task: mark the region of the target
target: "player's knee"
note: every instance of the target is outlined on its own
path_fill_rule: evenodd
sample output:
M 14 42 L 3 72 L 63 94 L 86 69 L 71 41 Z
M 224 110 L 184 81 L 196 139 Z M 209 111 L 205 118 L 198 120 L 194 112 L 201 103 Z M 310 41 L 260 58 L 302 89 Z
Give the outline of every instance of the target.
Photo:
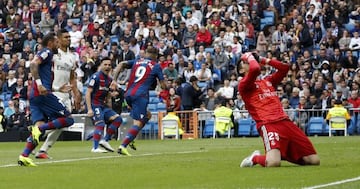
M 147 116 L 146 116 L 148 120 L 150 120 L 152 116 L 151 112 L 149 111 L 147 111 Z
M 70 126 L 74 124 L 74 119 L 71 117 L 67 117 L 66 120 L 67 126 Z
M 280 167 L 281 165 L 281 160 L 268 159 L 270 160 L 266 160 L 266 167 Z
M 305 165 L 320 165 L 320 161 L 319 156 L 315 154 L 316 155 L 312 155 L 304 157 L 303 159 L 305 163 Z

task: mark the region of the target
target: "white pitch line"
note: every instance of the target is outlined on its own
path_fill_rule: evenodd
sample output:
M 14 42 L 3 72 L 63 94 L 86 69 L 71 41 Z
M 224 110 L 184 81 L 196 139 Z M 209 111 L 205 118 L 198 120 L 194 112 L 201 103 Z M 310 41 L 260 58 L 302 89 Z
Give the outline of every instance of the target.
M 342 184 L 350 182 L 352 182 L 360 180 L 360 175 L 359 177 L 348 179 L 343 180 L 330 183 L 326 184 L 319 185 L 308 187 L 302 188 L 305 189 L 314 189 L 326 187 L 331 186 Z
M 83 161 L 92 160 L 103 159 L 107 159 L 123 157 L 128 157 L 126 156 L 119 155 L 115 156 L 107 156 L 93 157 L 83 158 L 71 159 L 57 160 L 42 162 L 36 162 L 34 163 L 38 165 L 43 164 L 62 163 L 70 162 Z M 160 155 L 179 154 L 184 154 L 197 153 L 206 152 L 206 150 L 203 150 L 199 151 L 190 151 L 174 152 L 156 153 L 151 153 L 136 155 L 130 156 L 132 157 L 136 157 L 151 156 Z M 1 165 L 0 168 L 12 167 L 19 166 L 18 164 L 9 164 L 5 165 Z

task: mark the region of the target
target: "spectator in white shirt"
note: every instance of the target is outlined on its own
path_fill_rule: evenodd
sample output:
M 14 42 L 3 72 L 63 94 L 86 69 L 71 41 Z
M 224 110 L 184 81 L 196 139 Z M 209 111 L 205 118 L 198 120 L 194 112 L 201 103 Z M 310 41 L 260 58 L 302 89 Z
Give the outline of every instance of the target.
M 78 25 L 74 25 L 76 24 L 72 25 L 71 31 L 69 31 L 70 38 L 71 42 L 70 47 L 72 47 L 77 48 L 79 46 L 80 42 L 80 40 L 84 37 L 82 32 L 78 30 Z
M 233 87 L 230 86 L 230 82 L 228 78 L 224 79 L 224 86 L 218 89 L 217 93 L 216 91 L 216 96 L 220 96 L 225 98 L 228 99 L 233 99 L 234 95 L 234 91 L 235 91 Z
M 356 31 L 354 31 L 353 34 L 353 36 L 350 40 L 349 48 L 352 50 L 360 50 L 360 40 L 359 33 Z
M 149 35 L 149 30 L 145 25 L 143 21 L 139 22 L 139 28 L 136 30 L 135 35 L 136 40 L 140 34 L 141 36 L 142 34 L 143 38 L 147 38 Z

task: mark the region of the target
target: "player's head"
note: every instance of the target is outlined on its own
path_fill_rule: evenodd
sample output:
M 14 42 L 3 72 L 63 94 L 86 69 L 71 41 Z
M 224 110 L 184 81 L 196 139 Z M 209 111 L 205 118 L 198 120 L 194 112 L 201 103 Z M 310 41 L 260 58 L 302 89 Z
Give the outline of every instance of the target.
M 107 74 L 109 74 L 109 71 L 110 73 L 112 67 L 111 66 L 111 62 L 110 58 L 106 57 L 102 59 L 101 62 L 100 67 L 101 71 L 102 71 Z
M 153 59 L 151 60 L 156 60 L 158 56 L 158 49 L 157 49 L 153 47 L 148 47 L 146 50 L 146 52 L 145 56 L 148 58 Z
M 56 33 L 50 32 L 44 36 L 42 42 L 42 46 L 45 47 L 46 47 L 50 49 L 56 53 L 57 53 L 58 44 L 58 40 L 55 34 Z
M 61 48 L 65 48 L 65 49 L 70 47 L 70 41 L 71 43 L 70 36 L 70 35 L 68 31 L 64 29 L 62 29 L 57 33 L 57 37 L 59 41 L 59 47 Z

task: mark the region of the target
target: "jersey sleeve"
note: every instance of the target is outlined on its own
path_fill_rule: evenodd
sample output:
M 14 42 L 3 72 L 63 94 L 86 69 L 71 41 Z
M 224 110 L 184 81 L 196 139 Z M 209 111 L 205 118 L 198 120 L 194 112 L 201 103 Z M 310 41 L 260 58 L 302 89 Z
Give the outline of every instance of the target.
M 240 82 L 238 88 L 239 91 L 245 91 L 252 88 L 256 87 L 255 82 L 260 73 L 260 66 L 256 60 L 254 59 L 249 61 L 249 72 Z
M 156 64 L 154 67 L 154 72 L 156 73 L 157 77 L 160 81 L 164 80 L 164 78 L 162 70 L 159 64 Z
M 133 60 L 127 60 L 127 64 L 129 68 L 132 68 L 136 61 L 135 59 Z
M 286 64 L 281 62 L 277 60 L 271 60 L 269 63 L 269 65 L 277 69 L 278 70 L 267 78 L 266 79 L 271 82 L 274 86 L 277 86 L 283 79 L 287 74 L 290 67 L 289 64 Z
M 44 60 L 49 57 L 49 53 L 46 49 L 46 51 L 41 51 L 36 54 L 36 56 L 40 58 L 42 60 Z
M 89 82 L 88 87 L 90 88 L 94 88 L 98 83 L 98 78 L 96 74 L 93 74 Z

